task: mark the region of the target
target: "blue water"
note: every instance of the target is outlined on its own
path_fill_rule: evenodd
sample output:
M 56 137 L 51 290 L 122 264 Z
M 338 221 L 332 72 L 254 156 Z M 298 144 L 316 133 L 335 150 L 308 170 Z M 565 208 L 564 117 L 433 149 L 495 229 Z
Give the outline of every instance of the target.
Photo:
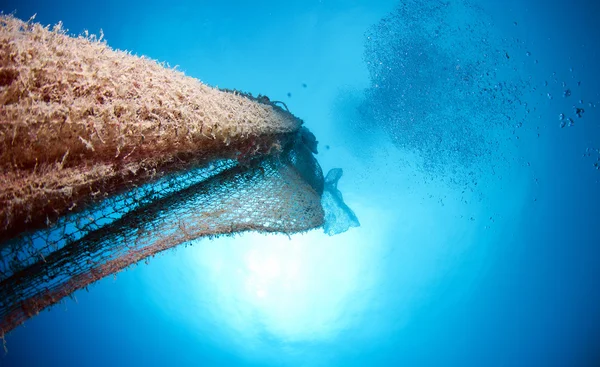
M 332 238 L 318 230 L 293 237 L 250 234 L 225 239 L 197 241 L 108 278 L 30 320 L 6 336 L 8 353 L 0 357 L 0 366 L 600 366 L 600 171 L 593 165 L 600 160 L 600 36 L 600 2 L 579 0 L 471 1 L 480 8 L 459 7 L 458 18 L 434 18 L 441 13 L 426 14 L 411 1 L 402 18 L 414 14 L 411 26 L 393 37 L 381 32 L 380 20 L 397 10 L 398 1 L 310 1 L 141 2 L 27 1 L 2 1 L 0 9 L 26 19 L 37 12 L 37 21 L 48 25 L 61 21 L 73 33 L 103 31 L 110 46 L 169 63 L 210 85 L 268 95 L 273 100 L 283 100 L 320 140 L 319 160 L 325 171 L 339 166 L 345 170 L 338 187 L 362 224 Z M 443 40 L 474 40 L 459 50 L 442 47 L 435 37 L 438 25 Z M 471 95 L 473 79 L 502 85 L 485 94 Z M 473 60 L 483 61 L 487 70 L 498 69 L 495 77 L 481 77 Z M 479 22 L 488 26 L 457 30 L 455 22 Z M 491 124 L 501 111 L 511 118 L 510 123 Z M 574 114 L 573 105 L 586 109 L 581 119 Z M 574 122 L 561 128 L 560 113 Z M 373 76 L 374 63 L 381 61 L 382 72 Z

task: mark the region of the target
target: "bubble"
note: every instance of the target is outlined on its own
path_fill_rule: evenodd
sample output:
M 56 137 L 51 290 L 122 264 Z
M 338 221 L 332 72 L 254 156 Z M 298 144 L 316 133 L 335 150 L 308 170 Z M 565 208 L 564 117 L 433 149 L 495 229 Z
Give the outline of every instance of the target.
M 571 127 L 575 125 L 574 120 L 572 118 L 568 118 L 567 120 L 568 122 L 568 126 Z
M 571 91 L 570 89 L 566 89 L 563 94 L 564 97 L 567 98 L 565 97 L 570 97 L 571 95 Z
M 559 116 L 559 121 L 560 121 L 564 120 L 565 116 L 563 113 L 560 113 Z

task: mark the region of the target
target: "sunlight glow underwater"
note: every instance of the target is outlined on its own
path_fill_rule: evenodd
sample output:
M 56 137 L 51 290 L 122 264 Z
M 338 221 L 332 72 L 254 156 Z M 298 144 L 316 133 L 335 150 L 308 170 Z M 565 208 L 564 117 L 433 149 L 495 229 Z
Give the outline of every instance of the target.
M 531 224 L 529 207 L 539 193 L 538 183 L 512 139 L 494 146 L 493 154 L 482 160 L 466 161 L 468 175 L 457 180 L 445 180 L 448 162 L 464 163 L 459 157 L 471 158 L 471 154 L 453 155 L 452 145 L 424 144 L 432 141 L 431 124 L 461 146 L 486 147 L 482 142 L 506 137 L 502 128 L 472 126 L 471 134 L 463 135 L 462 124 L 453 124 L 457 130 L 446 128 L 447 119 L 438 118 L 439 109 L 413 108 L 414 112 L 433 111 L 428 124 L 402 125 L 411 135 L 396 127 L 382 130 L 397 133 L 389 138 L 374 139 L 371 153 L 363 135 L 356 134 L 356 139 L 327 138 L 328 147 L 319 158 L 323 166 L 337 166 L 342 162 L 347 175 L 341 182 L 352 186 L 351 190 L 342 189 L 350 207 L 355 210 L 362 226 L 332 237 L 318 230 L 292 236 L 245 233 L 233 237 L 198 240 L 161 256 L 124 277 L 141 279 L 143 287 L 129 287 L 136 304 L 149 301 L 158 307 L 166 324 L 199 335 L 193 351 L 202 347 L 263 362 L 278 354 L 306 363 L 298 354 L 320 353 L 324 350 L 335 355 L 336 348 L 357 349 L 370 359 L 369 346 L 395 342 L 393 352 L 409 360 L 416 354 L 426 360 L 432 354 L 451 358 L 461 352 L 477 354 L 487 341 L 496 352 L 500 341 L 525 334 L 532 324 L 504 315 L 531 316 L 521 309 L 529 297 L 512 292 L 537 283 L 525 278 L 516 280 L 522 269 L 511 266 L 527 259 L 522 229 Z M 343 149 L 369 153 L 369 160 L 344 159 Z M 438 72 L 422 73 L 425 64 L 414 61 L 413 78 Z M 427 168 L 437 175 L 435 180 L 419 168 L 430 161 L 435 162 Z M 516 338 L 517 349 L 526 348 L 526 337 Z M 429 69 L 436 71 L 444 66 L 433 58 Z M 419 82 L 440 93 L 445 94 L 446 89 Z M 425 157 L 410 148 L 425 146 Z M 429 347 L 437 341 L 439 349 L 433 354 Z M 417 137 L 408 144 L 397 144 L 412 136 Z M 380 107 L 387 112 L 389 101 L 383 101 Z M 460 110 L 469 114 L 474 109 L 468 106 Z M 471 85 L 463 79 L 457 79 L 460 85 Z M 543 345 L 537 334 L 534 345 Z M 307 345 L 314 347 L 307 352 L 300 347 Z M 487 125 L 488 120 L 481 118 L 475 120 Z M 392 48 L 376 47 L 384 53 Z M 513 314 L 503 308 L 514 306 Z M 419 106 L 421 101 L 415 97 L 413 104 Z M 468 101 L 479 102 L 479 96 Z
M 259 334 L 266 333 L 288 342 L 325 340 L 333 338 L 347 327 L 352 320 L 351 315 L 358 313 L 366 306 L 357 294 L 376 279 L 364 272 L 365 260 L 372 251 L 365 246 L 356 246 L 351 243 L 358 240 L 349 232 L 333 237 L 327 237 L 328 242 L 323 242 L 324 233 L 311 232 L 301 235 L 296 235 L 289 239 L 281 235 L 264 235 L 249 233 L 239 238 L 203 246 L 200 242 L 194 245 L 194 250 L 183 266 L 197 273 L 187 278 L 195 293 L 188 301 L 190 310 L 207 308 L 216 323 L 224 326 L 241 339 L 252 340 Z M 207 304 L 207 299 L 216 301 Z
M 460 259 L 468 259 L 467 269 L 485 265 L 487 256 L 486 245 L 480 241 L 479 251 L 472 252 L 471 244 L 478 231 L 466 231 L 459 218 L 466 209 L 472 214 L 475 207 L 448 193 L 444 210 L 440 211 L 437 200 L 421 200 L 431 186 L 418 187 L 423 178 L 397 174 L 377 183 L 356 181 L 350 173 L 342 188 L 361 222 L 361 226 L 335 236 L 329 236 L 319 230 L 291 236 L 245 233 L 235 237 L 196 241 L 172 254 L 167 254 L 140 268 L 147 290 L 139 290 L 162 309 L 166 318 L 182 325 L 211 340 L 224 349 L 248 356 L 273 341 L 291 346 L 307 343 L 334 343 L 351 338 L 366 344 L 392 335 L 412 320 L 422 306 L 431 302 L 432 289 L 439 286 L 440 280 L 450 276 L 461 263 Z M 397 184 L 411 185 L 414 189 L 385 198 Z M 480 228 L 480 238 L 493 239 L 493 232 Z M 345 190 L 350 181 L 357 186 L 356 190 Z M 479 272 L 473 269 L 468 273 L 475 277 Z

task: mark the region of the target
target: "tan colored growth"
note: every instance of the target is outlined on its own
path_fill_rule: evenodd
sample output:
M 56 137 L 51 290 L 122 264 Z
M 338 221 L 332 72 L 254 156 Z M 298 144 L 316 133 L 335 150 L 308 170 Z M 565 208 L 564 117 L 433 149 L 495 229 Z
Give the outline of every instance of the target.
M 0 243 L 24 230 L 42 227 L 70 210 L 76 210 L 94 200 L 102 198 L 170 172 L 219 158 L 232 158 L 252 152 L 267 152 L 278 145 L 274 135 L 297 131 L 302 123 L 290 114 L 239 94 L 220 91 L 152 60 L 109 48 L 106 43 L 91 37 L 70 37 L 58 25 L 52 28 L 2 15 L 0 19 Z

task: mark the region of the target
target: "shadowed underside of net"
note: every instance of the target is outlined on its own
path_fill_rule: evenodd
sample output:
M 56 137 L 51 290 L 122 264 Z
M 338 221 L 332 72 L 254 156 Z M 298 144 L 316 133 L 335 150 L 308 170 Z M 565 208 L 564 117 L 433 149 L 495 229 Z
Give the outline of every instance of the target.
M 197 238 L 231 234 L 252 230 L 265 232 L 294 233 L 322 226 L 324 215 L 320 200 L 323 192 L 323 173 L 314 157 L 316 140 L 299 119 L 262 98 L 214 89 L 154 61 L 110 49 L 103 41 L 88 37 L 70 37 L 57 25 L 53 29 L 7 16 L 0 16 L 0 332 L 4 334 L 75 291 L 157 253 Z

